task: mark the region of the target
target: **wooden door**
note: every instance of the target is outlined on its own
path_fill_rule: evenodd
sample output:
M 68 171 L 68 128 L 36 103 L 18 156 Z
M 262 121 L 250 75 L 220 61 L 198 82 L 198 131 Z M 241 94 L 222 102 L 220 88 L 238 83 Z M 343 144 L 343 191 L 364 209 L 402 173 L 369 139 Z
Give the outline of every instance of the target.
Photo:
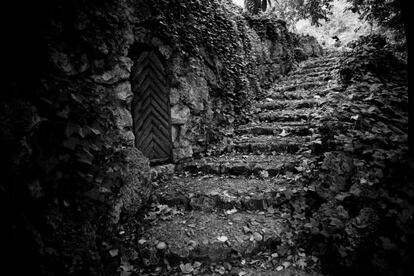
M 171 158 L 172 145 L 171 138 L 171 124 L 169 95 L 166 86 L 166 78 L 164 66 L 156 54 L 152 51 L 146 51 L 141 53 L 133 68 L 131 82 L 134 98 L 132 105 L 134 124 L 135 143 L 137 148 L 141 150 L 145 156 L 149 158 L 151 162 L 158 162 L 169 161 Z

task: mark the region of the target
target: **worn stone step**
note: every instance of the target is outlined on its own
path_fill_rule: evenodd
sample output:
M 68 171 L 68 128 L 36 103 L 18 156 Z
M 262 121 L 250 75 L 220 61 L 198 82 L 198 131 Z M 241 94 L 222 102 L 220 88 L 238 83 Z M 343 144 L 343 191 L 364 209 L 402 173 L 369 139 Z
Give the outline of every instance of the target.
M 237 138 L 234 142 L 234 144 L 230 145 L 227 150 L 242 153 L 264 154 L 287 153 L 295 153 L 301 150 L 313 150 L 315 146 L 313 142 L 318 141 L 316 136 L 299 136 L 289 135 L 286 131 L 283 135 L 287 135 L 289 136 L 274 135 L 246 136 Z
M 223 210 L 243 211 L 248 210 L 268 210 L 269 207 L 276 208 L 289 201 L 292 197 L 299 196 L 308 190 L 303 184 L 299 175 L 276 177 L 261 179 L 254 177 L 245 177 L 241 176 L 235 177 L 210 175 L 202 176 L 183 176 L 175 176 L 164 183 L 160 183 L 154 192 L 158 202 L 184 210 L 212 211 Z M 309 160 L 303 159 L 301 166 L 305 169 L 307 164 L 309 164 Z
M 258 117 L 260 121 L 269 122 L 278 122 L 299 121 L 303 121 L 305 122 L 313 120 L 321 117 L 321 116 L 320 112 L 316 109 L 310 108 L 304 108 L 306 109 L 290 110 L 283 110 L 271 111 L 263 112 L 258 114 Z
M 176 265 L 181 262 L 198 261 L 205 263 L 214 263 L 236 259 L 241 256 L 245 258 L 254 254 L 259 251 L 263 252 L 275 250 L 280 243 L 280 238 L 287 226 L 287 220 L 271 213 L 263 214 L 256 212 L 237 212 L 231 215 L 193 211 L 191 212 L 175 212 L 169 217 L 155 221 L 151 228 L 144 231 L 139 239 L 137 248 L 147 265 L 157 265 L 163 262 L 164 258 L 168 260 L 171 265 Z M 156 247 L 163 242 L 161 249 Z M 161 252 L 163 258 L 159 258 Z
M 270 98 L 276 100 L 302 100 L 319 99 L 325 96 L 335 88 L 329 87 L 328 88 L 324 88 L 312 90 L 308 90 L 286 91 L 282 92 L 278 91 L 274 91 L 273 89 L 270 89 L 267 95 L 267 98 Z
M 325 59 L 315 61 L 302 63 L 300 68 L 303 69 L 314 69 L 312 68 L 323 69 L 329 67 L 335 67 L 338 65 L 339 61 L 338 59 L 329 59 L 327 60 Z
M 179 165 L 177 168 L 180 171 L 186 171 L 195 174 L 233 175 L 251 175 L 262 176 L 264 171 L 266 175 L 273 176 L 289 173 L 287 172 L 294 173 L 298 171 L 294 168 L 299 164 L 306 154 L 296 154 L 260 155 L 256 154 L 257 155 L 252 154 L 246 155 L 236 153 L 234 154 L 229 154 L 221 156 L 208 157 Z M 306 153 L 307 158 L 310 155 Z
M 281 78 L 279 82 L 277 83 L 280 85 L 285 85 L 298 83 L 305 82 L 317 82 L 317 81 L 321 82 L 328 81 L 334 78 L 335 76 L 335 71 L 326 71 L 324 72 L 317 72 L 309 74 L 302 75 L 298 74 L 286 75 L 285 77 Z
M 287 79 L 297 79 L 314 78 L 322 78 L 326 76 L 334 76 L 335 70 L 330 70 L 328 71 L 323 71 L 319 72 L 319 71 L 308 73 L 303 73 L 300 71 L 296 71 L 292 72 L 285 77 Z
M 266 100 L 265 101 L 259 102 L 254 105 L 257 109 L 262 110 L 268 110 L 287 109 L 287 108 L 294 109 L 310 108 L 313 107 L 318 106 L 322 101 L 319 100 L 314 98 L 301 100 L 275 100 L 270 98 Z
M 292 91 L 278 92 L 271 90 L 269 90 L 269 92 L 266 97 L 276 100 L 303 100 L 310 99 L 314 98 L 316 92 L 312 91 L 304 90 Z
M 301 68 L 295 72 L 293 72 L 293 74 L 298 73 L 296 74 L 303 75 L 307 75 L 311 73 L 322 73 L 333 72 L 338 69 L 339 69 L 339 65 L 335 65 L 337 66 L 329 66 L 321 68 Z
M 235 132 L 240 135 L 246 134 L 263 135 L 273 135 L 280 134 L 284 131 L 293 135 L 306 136 L 314 134 L 317 128 L 315 124 L 310 123 L 296 122 L 287 122 L 265 123 L 258 123 L 254 122 L 249 124 L 240 126 Z
M 302 270 L 297 268 L 289 267 L 280 271 L 277 271 L 277 267 L 281 267 L 278 265 L 273 267 L 265 269 L 263 268 L 246 268 L 244 267 L 237 270 L 236 270 L 234 275 L 255 276 L 322 276 L 324 275 L 317 271 Z M 210 274 L 206 274 L 202 276 L 212 275 Z M 284 262 L 280 262 L 281 265 Z
M 284 92 L 298 90 L 305 90 L 314 89 L 326 85 L 326 82 L 316 81 L 314 82 L 304 82 L 287 85 L 285 86 L 277 84 L 272 88 L 273 91 L 278 92 Z
M 310 59 L 303 62 L 303 66 L 307 66 L 320 65 L 328 63 L 333 63 L 341 61 L 339 60 L 341 59 L 337 56 L 322 56 L 324 57 L 314 58 Z
M 305 75 L 299 76 L 289 76 L 283 79 L 276 84 L 279 86 L 290 86 L 296 84 L 300 84 L 306 82 L 325 82 L 330 80 L 334 78 L 334 75 L 330 72 L 324 72 L 323 74 L 319 74 L 315 76 L 309 76 Z

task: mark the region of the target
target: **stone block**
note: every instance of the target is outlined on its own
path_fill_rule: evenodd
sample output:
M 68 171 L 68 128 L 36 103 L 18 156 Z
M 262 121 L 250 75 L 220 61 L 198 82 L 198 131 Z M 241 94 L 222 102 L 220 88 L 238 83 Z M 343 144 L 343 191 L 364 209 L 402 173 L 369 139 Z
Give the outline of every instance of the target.
M 189 107 L 184 105 L 178 105 L 180 104 L 173 106 L 171 110 L 171 116 L 172 124 L 179 125 L 181 125 L 187 123 L 190 117 L 191 113 L 191 111 Z
M 130 82 L 128 80 L 127 82 L 123 82 L 118 84 L 113 88 L 113 92 L 116 98 L 117 99 L 129 105 L 132 101 L 133 95 Z
M 173 106 L 179 103 L 180 99 L 180 95 L 179 91 L 175 88 L 172 88 L 170 91 L 170 105 Z
M 171 132 L 172 142 L 174 143 L 179 140 L 178 139 L 179 137 L 178 136 L 180 131 L 179 130 L 178 126 L 174 126 L 174 124 L 171 128 Z
M 119 82 L 124 80 L 128 80 L 129 79 L 131 70 L 133 63 L 131 59 L 127 57 L 119 57 L 118 59 L 118 63 L 114 66 L 112 70 L 107 71 L 102 74 L 96 75 L 92 75 L 91 77 L 96 83 L 101 84 L 111 85 Z
M 127 128 L 132 129 L 133 123 L 133 121 L 131 113 L 129 110 L 123 107 L 117 107 L 113 110 L 113 114 L 115 118 L 115 123 L 118 129 L 123 129 Z

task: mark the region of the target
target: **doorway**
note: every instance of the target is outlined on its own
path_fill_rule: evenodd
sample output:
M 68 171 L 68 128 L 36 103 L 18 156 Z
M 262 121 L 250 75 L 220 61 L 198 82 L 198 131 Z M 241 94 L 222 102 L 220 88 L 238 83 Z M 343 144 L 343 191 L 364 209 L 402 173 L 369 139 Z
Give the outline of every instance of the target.
M 138 56 L 132 69 L 131 76 L 131 84 L 134 95 L 132 103 L 132 110 L 135 139 L 135 144 L 138 149 L 142 151 L 144 155 L 148 157 L 151 163 L 162 163 L 170 161 L 172 153 L 171 126 L 171 112 L 169 98 L 169 93 L 166 84 L 166 76 L 165 67 L 161 59 L 154 50 L 147 50 L 141 52 Z

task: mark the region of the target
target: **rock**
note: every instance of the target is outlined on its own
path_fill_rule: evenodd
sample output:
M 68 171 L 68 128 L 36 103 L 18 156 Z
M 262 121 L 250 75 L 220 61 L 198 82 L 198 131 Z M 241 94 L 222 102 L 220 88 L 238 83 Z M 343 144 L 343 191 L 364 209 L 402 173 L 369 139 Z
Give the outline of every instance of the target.
M 262 241 L 263 239 L 263 237 L 260 233 L 256 232 L 254 234 L 253 232 L 253 237 L 255 241 Z
M 295 60 L 299 62 L 302 61 L 306 60 L 308 57 L 308 56 L 302 48 L 295 48 L 294 50 Z
M 160 45 L 158 48 L 160 52 L 166 59 L 170 59 L 172 55 L 172 51 L 171 47 L 170 47 L 166 45 Z
M 206 78 L 210 78 L 210 82 L 214 82 L 215 76 L 211 76 L 211 73 L 205 71 L 206 66 L 199 60 L 192 58 L 189 62 L 180 64 L 180 67 L 176 68 L 178 72 L 176 73 L 181 75 L 176 79 L 180 83 L 178 91 L 181 99 L 185 105 L 189 106 L 194 113 L 201 113 L 205 108 L 205 104 L 209 97 L 209 86 Z M 210 74 L 208 77 L 206 74 Z
M 113 114 L 115 118 L 115 123 L 117 127 L 117 128 L 122 130 L 126 128 L 132 129 L 133 123 L 131 112 L 126 108 L 124 107 L 118 107 L 113 110 Z
M 171 128 L 171 136 L 173 144 L 176 142 L 178 143 L 178 135 L 179 131 L 178 126 L 173 125 Z
M 114 66 L 112 70 L 104 72 L 103 74 L 99 75 L 92 75 L 91 77 L 96 83 L 101 84 L 111 85 L 119 82 L 124 80 L 128 80 L 129 79 L 131 70 L 133 63 L 131 59 L 127 57 L 119 57 L 118 59 L 118 63 Z
M 170 105 L 173 106 L 179 103 L 180 98 L 180 94 L 179 92 L 176 88 L 172 88 L 170 91 Z
M 116 158 L 121 161 L 121 167 L 124 169 L 117 173 L 106 176 L 113 179 L 114 177 L 118 179 L 121 186 L 112 205 L 111 220 L 114 224 L 118 223 L 120 218 L 121 214 L 132 215 L 138 212 L 148 200 L 151 188 L 149 160 L 137 149 L 135 148 L 128 148 L 116 153 Z
M 151 177 L 154 181 L 155 180 L 159 177 L 157 176 L 166 176 L 171 177 L 174 175 L 175 171 L 175 165 L 173 164 L 165 164 L 167 165 L 162 165 L 156 166 L 151 168 Z
M 172 107 L 171 112 L 171 116 L 172 124 L 180 125 L 185 124 L 187 123 L 190 117 L 190 115 L 191 111 L 189 107 L 184 105 L 176 105 Z
M 116 98 L 117 99 L 121 101 L 126 103 L 128 105 L 132 102 L 133 94 L 131 88 L 131 83 L 127 81 L 128 82 L 123 82 L 118 84 L 113 88 L 113 92 Z
M 167 246 L 165 242 L 159 242 L 156 246 L 157 249 L 160 250 L 164 250 L 168 247 Z
M 173 161 L 176 162 L 183 159 L 192 157 L 193 155 L 193 151 L 191 146 L 183 148 L 182 147 L 176 148 L 173 149 Z
M 120 136 L 121 140 L 120 143 L 126 146 L 133 147 L 135 146 L 135 136 L 132 130 L 128 130 L 122 129 L 124 130 L 120 132 Z

